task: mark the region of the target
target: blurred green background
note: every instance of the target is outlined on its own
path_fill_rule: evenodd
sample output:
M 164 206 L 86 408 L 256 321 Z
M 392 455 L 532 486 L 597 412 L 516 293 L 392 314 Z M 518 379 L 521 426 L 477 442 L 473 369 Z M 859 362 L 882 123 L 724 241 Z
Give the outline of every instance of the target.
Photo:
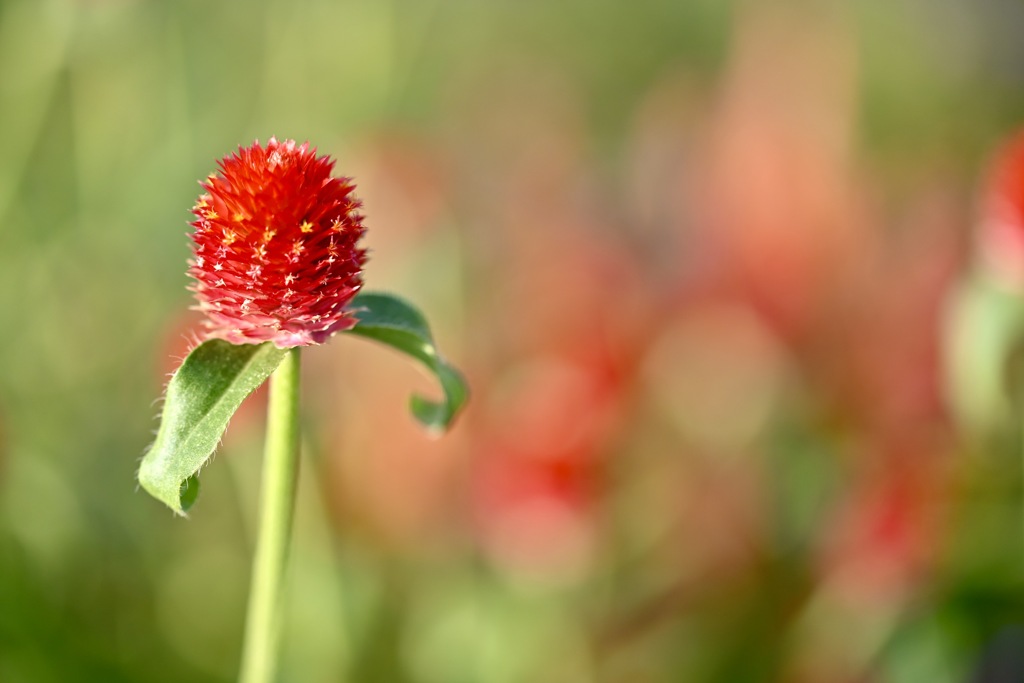
M 404 405 L 410 391 L 433 388 L 399 357 L 350 338 L 306 352 L 304 458 L 280 680 L 439 683 L 1024 681 L 1024 496 L 1010 376 L 1020 335 L 1018 295 L 986 285 L 972 254 L 988 157 L 1024 118 L 1024 9 L 1012 0 L 518 2 L 149 2 L 141 0 L 0 0 L 0 614 L 0 683 L 234 680 L 248 579 L 262 432 L 262 395 L 252 397 L 232 424 L 189 520 L 177 519 L 136 487 L 133 474 L 156 425 L 161 388 L 196 327 L 185 276 L 189 210 L 215 160 L 258 138 L 307 139 L 356 182 L 368 220 L 367 288 L 401 292 L 424 309 L 446 354 L 468 374 L 475 394 L 453 433 L 434 442 L 416 428 Z

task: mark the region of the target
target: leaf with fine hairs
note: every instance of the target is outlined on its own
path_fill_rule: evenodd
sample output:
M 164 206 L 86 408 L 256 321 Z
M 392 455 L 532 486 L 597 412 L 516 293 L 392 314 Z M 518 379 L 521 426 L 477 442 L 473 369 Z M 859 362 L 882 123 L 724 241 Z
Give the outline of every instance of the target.
M 174 374 L 168 385 L 160 424 L 155 441 L 143 459 L 138 474 L 138 480 L 144 489 L 180 515 L 184 515 L 198 494 L 197 472 L 213 453 L 230 420 L 244 399 L 267 379 L 282 361 L 286 352 L 269 343 L 236 345 L 222 340 L 210 340 L 194 348 Z

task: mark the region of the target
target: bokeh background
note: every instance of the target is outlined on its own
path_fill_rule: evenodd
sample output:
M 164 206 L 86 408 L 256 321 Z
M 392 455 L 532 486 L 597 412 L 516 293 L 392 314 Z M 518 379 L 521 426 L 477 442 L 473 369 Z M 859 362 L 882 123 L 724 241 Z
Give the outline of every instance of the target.
M 310 141 L 356 181 L 369 225 L 367 287 L 405 294 L 428 314 L 442 349 L 470 377 L 474 399 L 454 430 L 439 441 L 426 438 L 405 410 L 409 392 L 434 390 L 427 378 L 390 351 L 347 336 L 305 353 L 304 456 L 280 681 L 412 683 L 915 682 L 1024 681 L 1024 502 L 1016 373 L 1021 337 L 1019 243 L 985 239 L 993 157 L 1024 119 L 1024 8 L 1013 0 L 515 2 L 0 0 L 0 682 L 230 682 L 237 667 L 252 544 L 265 398 L 257 392 L 232 423 L 189 520 L 178 519 L 136 487 L 133 474 L 156 425 L 159 392 L 197 325 L 185 287 L 189 210 L 216 158 L 269 135 Z

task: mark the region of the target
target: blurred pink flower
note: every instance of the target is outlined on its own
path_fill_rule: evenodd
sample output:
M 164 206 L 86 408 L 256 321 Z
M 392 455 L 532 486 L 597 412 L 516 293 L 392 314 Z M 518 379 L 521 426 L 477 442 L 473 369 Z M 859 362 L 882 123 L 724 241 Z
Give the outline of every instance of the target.
M 734 293 L 744 298 L 786 340 L 799 343 L 830 304 L 838 285 L 856 262 L 866 234 L 855 198 L 851 157 L 857 65 L 847 27 L 813 12 L 796 15 L 752 4 L 739 14 L 732 53 L 701 145 L 695 146 L 692 170 L 693 223 L 699 233 L 686 249 L 697 248 Z

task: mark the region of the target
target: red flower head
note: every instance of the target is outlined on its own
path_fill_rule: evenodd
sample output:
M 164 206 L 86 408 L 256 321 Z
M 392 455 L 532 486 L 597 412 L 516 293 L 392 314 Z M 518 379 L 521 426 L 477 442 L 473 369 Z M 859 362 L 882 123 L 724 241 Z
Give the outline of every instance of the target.
M 336 332 L 348 329 L 356 323 L 345 308 L 360 288 L 365 251 L 356 244 L 365 231 L 351 180 L 330 175 L 335 161 L 289 139 L 282 143 L 271 137 L 265 149 L 257 142 L 218 162 L 220 171 L 201 184 L 206 191 L 192 210 L 196 217 L 189 273 L 196 281 L 192 288 L 199 302 L 198 309 L 206 314 L 208 335 L 235 343 L 258 343 L 269 341 L 282 348 L 321 343 Z

